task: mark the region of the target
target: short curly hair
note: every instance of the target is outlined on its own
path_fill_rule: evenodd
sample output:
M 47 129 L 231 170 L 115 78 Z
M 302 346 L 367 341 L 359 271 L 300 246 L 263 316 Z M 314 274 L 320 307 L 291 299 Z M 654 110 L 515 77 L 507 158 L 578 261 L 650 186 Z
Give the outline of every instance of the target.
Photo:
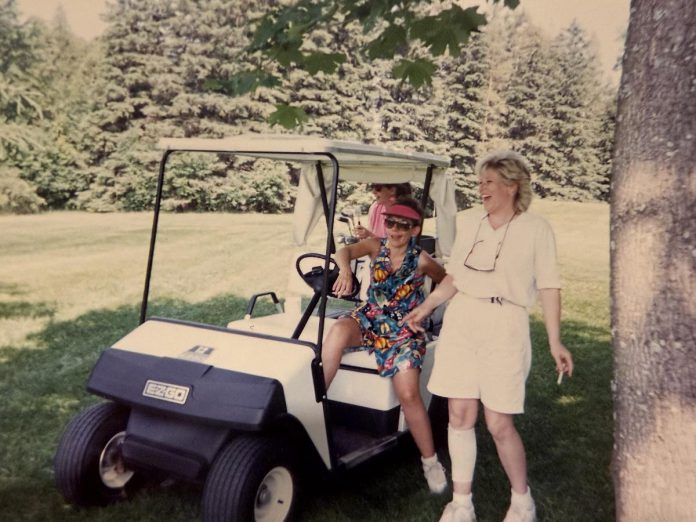
M 517 186 L 517 190 L 514 203 L 516 211 L 520 212 L 524 212 L 529 208 L 532 199 L 531 174 L 529 166 L 526 160 L 518 153 L 508 150 L 504 150 L 494 152 L 486 156 L 478 162 L 475 172 L 479 175 L 486 169 L 491 169 L 497 172 L 505 184 L 509 186 L 513 184 Z

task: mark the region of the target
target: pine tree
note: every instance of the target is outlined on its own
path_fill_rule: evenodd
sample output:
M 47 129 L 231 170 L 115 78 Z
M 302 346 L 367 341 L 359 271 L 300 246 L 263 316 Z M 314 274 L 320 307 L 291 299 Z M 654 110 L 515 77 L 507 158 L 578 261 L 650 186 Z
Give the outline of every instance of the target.
M 555 88 L 553 93 L 551 137 L 552 139 L 551 150 L 560 161 L 558 167 L 559 186 L 554 188 L 553 195 L 567 199 L 584 200 L 600 198 L 605 191 L 603 185 L 605 180 L 599 158 L 599 148 L 602 102 L 598 79 L 599 75 L 596 54 L 592 45 L 579 25 L 573 21 L 570 27 L 561 33 L 553 42 L 553 53 L 557 59 Z
M 220 0 L 159 0 L 155 2 L 140 0 L 122 1 L 114 7 L 109 15 L 110 24 L 104 39 L 107 56 L 102 70 L 103 100 L 91 119 L 98 128 L 99 140 L 91 161 L 100 174 L 81 200 L 84 207 L 95 210 L 140 209 L 148 207 L 153 200 L 156 168 L 159 155 L 154 146 L 161 137 L 172 136 L 219 137 L 250 131 L 268 131 L 266 119 L 273 110 L 274 94 L 262 89 L 251 95 L 233 99 L 213 90 L 208 85 L 210 77 L 224 80 L 250 65 L 234 61 L 246 42 L 245 29 L 255 9 L 264 9 L 263 3 L 251 9 L 244 1 L 228 2 Z M 167 184 L 164 197 L 165 207 L 178 210 L 207 209 L 219 204 L 226 209 L 254 208 L 261 211 L 276 207 L 258 203 L 247 190 L 230 197 L 224 195 L 225 178 L 250 170 L 255 162 L 224 160 L 203 161 L 205 168 L 195 169 L 203 160 L 182 158 L 172 163 L 172 176 L 188 181 L 190 187 L 179 184 Z M 275 187 L 285 187 L 288 193 L 279 198 L 280 207 L 290 194 L 286 169 L 276 166 Z M 237 179 L 228 179 L 229 191 L 238 190 Z M 206 196 L 202 193 L 207 186 L 211 194 Z M 266 169 L 266 187 L 270 175 Z M 246 187 L 255 185 L 247 180 Z
M 346 26 L 338 25 L 314 32 L 307 51 L 327 53 L 343 52 L 348 57 L 347 61 L 339 65 L 337 74 L 329 75 L 319 72 L 315 74 L 297 69 L 287 71 L 287 90 L 291 93 L 286 100 L 303 108 L 310 118 L 302 127 L 302 133 L 337 139 L 365 140 L 371 131 L 370 113 L 372 103 L 370 90 L 372 71 L 371 67 L 358 52 L 359 44 L 366 39 L 362 34 L 360 25 L 354 22 Z
M 551 128 L 554 101 L 551 95 L 554 85 L 558 81 L 548 44 L 539 31 L 529 24 L 525 16 L 521 15 L 516 20 L 509 44 L 517 50 L 514 54 L 510 78 L 504 89 L 507 112 L 504 119 L 506 130 L 506 138 L 512 148 L 522 154 L 530 164 L 534 175 L 532 183 L 534 191 L 542 197 L 553 196 L 562 179 L 559 173 L 562 167 L 562 163 L 552 149 Z
M 34 22 L 19 23 L 15 0 L 8 0 L 0 3 L 0 212 L 35 212 L 44 206 L 45 201 L 37 195 L 32 185 L 20 177 L 19 164 L 35 149 L 41 146 L 40 136 L 35 126 L 43 117 L 45 102 L 36 73 L 36 65 L 39 60 L 37 54 L 40 48 L 39 29 Z
M 617 107 L 616 94 L 612 89 L 606 88 L 602 100 L 600 115 L 600 124 L 597 156 L 599 161 L 599 167 L 597 185 L 599 192 L 594 198 L 604 201 L 609 201 L 610 196 L 611 182 L 612 160 L 614 153 L 614 136 L 616 124 L 616 115 Z
M 489 87 L 489 73 L 491 65 L 487 55 L 487 43 L 481 32 L 473 36 L 462 54 L 455 60 L 446 61 L 443 68 L 448 89 L 443 102 L 447 107 L 447 135 L 449 146 L 449 152 L 453 162 L 458 204 L 459 208 L 468 208 L 478 201 L 477 188 L 478 184 L 474 171 L 482 143 L 485 139 L 485 132 L 487 109 L 485 101 Z
M 90 50 L 86 44 L 71 33 L 63 11 L 59 9 L 50 27 L 43 27 L 41 32 L 42 46 L 36 68 L 46 106 L 43 119 L 35 125 L 43 137 L 43 146 L 34 150 L 32 154 L 25 156 L 19 164 L 22 174 L 22 178 L 30 182 L 49 208 L 60 209 L 74 206 L 77 194 L 89 187 L 90 175 L 86 165 L 85 141 L 89 132 L 84 123 L 90 107 L 91 64 L 88 59 Z

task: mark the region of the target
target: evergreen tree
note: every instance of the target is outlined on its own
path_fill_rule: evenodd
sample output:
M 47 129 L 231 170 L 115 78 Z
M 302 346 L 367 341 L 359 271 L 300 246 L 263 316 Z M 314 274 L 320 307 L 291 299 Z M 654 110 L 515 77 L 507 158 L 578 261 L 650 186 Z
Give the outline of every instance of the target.
M 265 120 L 273 109 L 273 94 L 261 89 L 252 96 L 232 98 L 212 90 L 206 81 L 210 77 L 224 78 L 243 69 L 248 64 L 236 64 L 235 58 L 246 42 L 245 29 L 255 10 L 242 1 L 194 0 L 123 0 L 114 6 L 109 15 L 110 24 L 104 39 L 107 56 L 102 70 L 103 98 L 100 109 L 91 118 L 99 128 L 97 146 L 90 160 L 100 174 L 81 200 L 84 207 L 95 210 L 134 209 L 146 208 L 153 201 L 156 167 L 159 155 L 154 146 L 161 137 L 171 136 L 220 137 L 248 131 L 268 131 Z M 236 160 L 214 161 L 195 175 L 199 159 L 182 160 L 173 163 L 172 176 L 188 180 L 193 187 L 184 187 L 179 184 L 167 185 L 164 197 L 172 209 L 206 209 L 217 200 L 226 209 L 254 208 L 261 211 L 276 207 L 272 204 L 250 202 L 252 197 L 202 198 L 199 190 L 207 185 L 217 195 L 223 190 L 220 180 L 251 169 L 254 162 Z M 275 172 L 277 187 L 287 187 L 287 171 L 280 165 Z M 237 190 L 236 180 L 229 180 L 229 191 Z M 287 194 L 278 200 L 285 201 Z
M 43 43 L 36 68 L 46 105 L 43 119 L 35 125 L 44 138 L 43 146 L 23 158 L 19 164 L 23 178 L 35 186 L 35 190 L 46 202 L 48 207 L 56 209 L 74 207 L 77 194 L 89 186 L 91 176 L 86 164 L 86 154 L 84 150 L 88 143 L 88 130 L 84 123 L 91 106 L 90 99 L 93 95 L 88 88 L 92 83 L 92 63 L 88 60 L 89 47 L 71 33 L 63 11 L 59 8 L 51 27 L 43 27 L 41 36 Z
M 604 201 L 609 201 L 610 196 L 611 182 L 612 160 L 614 153 L 614 135 L 616 124 L 616 113 L 617 109 L 616 94 L 613 90 L 607 88 L 604 93 L 601 107 L 599 136 L 597 153 L 599 162 L 599 167 L 597 185 L 599 192 L 594 198 Z
M 481 32 L 472 36 L 466 48 L 457 59 L 445 62 L 443 70 L 447 85 L 447 93 L 443 101 L 447 108 L 447 135 L 449 146 L 449 152 L 453 162 L 458 204 L 459 208 L 468 208 L 478 201 L 477 179 L 473 171 L 480 152 L 480 147 L 485 138 L 485 130 L 487 109 L 485 101 L 490 84 L 489 73 L 491 66 L 487 54 L 487 43 Z
M 40 146 L 40 137 L 33 125 L 42 119 L 45 105 L 39 81 L 35 73 L 39 45 L 38 28 L 33 22 L 19 23 L 15 0 L 5 0 L 0 3 L 0 212 L 34 212 L 40 209 L 46 202 L 35 193 L 34 187 L 20 177 L 20 170 L 16 167 L 32 150 Z
M 346 26 L 338 25 L 315 31 L 306 50 L 310 52 L 332 53 L 341 52 L 346 54 L 347 60 L 339 66 L 336 75 L 327 75 L 320 71 L 314 74 L 300 69 L 287 70 L 287 89 L 290 93 L 286 100 L 301 107 L 309 117 L 301 132 L 328 138 L 360 140 L 369 139 L 372 102 L 370 89 L 372 72 L 370 65 L 358 52 L 360 42 L 366 40 L 358 23 L 352 23 Z
M 511 46 L 518 50 L 513 57 L 510 79 L 504 89 L 507 112 L 504 119 L 507 140 L 511 147 L 523 155 L 530 164 L 534 177 L 532 183 L 535 192 L 542 197 L 553 196 L 561 182 L 562 163 L 552 147 L 551 131 L 554 99 L 551 94 L 558 79 L 548 44 L 539 31 L 528 23 L 523 13 L 516 20 L 511 35 Z
M 553 53 L 558 61 L 554 71 L 556 80 L 552 85 L 554 89 L 552 95 L 551 154 L 559 159 L 557 166 L 557 185 L 552 192 L 553 196 L 567 199 L 580 200 L 596 199 L 605 194 L 604 179 L 599 158 L 599 146 L 602 102 L 598 79 L 599 75 L 596 54 L 593 47 L 580 26 L 574 21 L 570 27 L 561 33 L 553 42 Z

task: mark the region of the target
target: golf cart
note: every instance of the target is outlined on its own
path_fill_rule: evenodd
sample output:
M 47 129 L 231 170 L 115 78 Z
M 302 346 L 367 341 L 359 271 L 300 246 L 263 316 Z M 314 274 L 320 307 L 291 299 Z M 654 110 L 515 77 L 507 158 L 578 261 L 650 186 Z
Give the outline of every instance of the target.
M 436 230 L 435 255 L 448 256 L 454 238 L 456 209 L 453 183 L 444 174 L 449 158 L 425 153 L 410 153 L 357 143 L 296 136 L 249 135 L 223 139 L 163 139 L 152 232 L 139 326 L 103 351 L 88 380 L 87 390 L 108 400 L 80 412 L 65 429 L 55 455 L 56 485 L 66 501 L 77 506 L 101 505 L 127 497 L 148 474 L 204 483 L 201 514 L 204 521 L 283 521 L 293 516 L 299 476 L 314 462 L 326 473 L 340 473 L 395 446 L 407 429 L 390 380 L 378 376 L 373 355 L 364 350 L 346 353 L 334 382 L 327 394 L 321 364 L 322 342 L 337 314 L 330 309 L 331 288 L 337 274 L 334 260 L 339 180 L 369 183 L 417 183 L 423 188 L 422 201 L 434 203 Z M 238 157 L 272 159 L 302 166 L 292 226 L 295 245 L 303 246 L 322 217 L 327 229 L 323 253 L 307 252 L 297 258 L 293 269 L 311 295 L 304 305 L 281 299 L 275 289 L 263 288 L 249 300 L 245 317 L 219 326 L 187 320 L 149 316 L 148 305 L 166 168 L 169 156 L 186 152 L 228 154 Z M 434 342 L 430 342 L 420 386 L 427 406 L 432 398 L 425 388 L 431 368 Z M 277 307 L 274 314 L 259 316 L 256 303 L 271 298 Z M 350 300 L 357 302 L 357 288 Z

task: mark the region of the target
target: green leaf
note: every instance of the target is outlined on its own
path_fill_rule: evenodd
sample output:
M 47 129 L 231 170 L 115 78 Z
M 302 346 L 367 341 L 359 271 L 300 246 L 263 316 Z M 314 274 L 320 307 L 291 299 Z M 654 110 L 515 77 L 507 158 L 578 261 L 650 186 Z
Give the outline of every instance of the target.
M 276 111 L 270 114 L 268 121 L 271 126 L 278 124 L 287 129 L 291 129 L 296 127 L 308 120 L 308 116 L 302 108 L 279 103 L 276 107 Z
M 335 72 L 339 64 L 346 62 L 346 55 L 342 53 L 332 53 L 314 52 L 304 57 L 304 69 L 306 70 L 311 74 L 315 74 L 320 71 L 330 74 Z
M 451 8 L 441 12 L 437 15 L 424 17 L 412 23 L 410 34 L 412 38 L 420 39 L 429 49 L 433 56 L 442 55 L 448 48 L 450 56 L 458 56 L 460 51 L 460 45 L 467 42 L 471 33 L 479 30 L 480 26 L 485 25 L 487 21 L 485 15 L 478 13 L 478 7 L 473 7 L 463 10 L 456 5 Z
M 389 25 L 379 36 L 367 45 L 367 54 L 371 59 L 380 58 L 384 58 L 391 59 L 399 48 L 403 48 L 407 46 L 407 31 L 403 26 L 397 25 Z
M 401 0 L 344 0 L 342 3 L 342 11 L 345 15 L 347 21 L 358 20 L 363 27 L 363 32 L 366 34 L 373 30 L 378 23 L 385 20 L 393 20 L 392 10 L 396 6 L 400 6 Z
M 449 46 L 450 51 L 450 55 L 455 56 L 459 55 L 459 38 L 462 36 L 457 34 L 455 28 L 445 24 L 443 27 L 439 22 L 438 17 L 430 16 L 417 21 L 412 24 L 411 31 L 411 36 L 420 40 L 429 47 L 431 53 L 435 56 L 442 55 Z
M 304 59 L 303 55 L 299 48 L 301 45 L 301 40 L 296 40 L 294 41 L 290 41 L 284 44 L 275 46 L 266 53 L 273 57 L 281 66 L 288 67 L 293 64 L 302 63 Z
M 406 81 L 416 88 L 432 84 L 432 77 L 436 69 L 435 64 L 428 60 L 419 58 L 413 61 L 405 59 L 400 61 L 393 67 L 392 72 L 395 78 L 401 79 L 402 81 Z
M 279 29 L 274 21 L 266 14 L 261 20 L 254 32 L 250 43 L 248 46 L 248 50 L 253 51 L 264 49 L 270 46 L 273 39 Z

